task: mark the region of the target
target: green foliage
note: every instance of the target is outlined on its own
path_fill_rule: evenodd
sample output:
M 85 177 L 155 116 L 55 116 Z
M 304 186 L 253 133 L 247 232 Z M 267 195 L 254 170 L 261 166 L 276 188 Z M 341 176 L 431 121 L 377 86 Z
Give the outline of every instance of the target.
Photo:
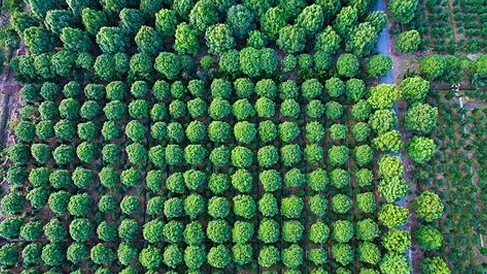
M 424 134 L 430 133 L 436 125 L 438 113 L 438 109 L 428 104 L 416 103 L 411 106 L 407 111 L 404 117 L 404 125 L 407 130 L 413 132 Z
M 396 227 L 400 225 L 402 225 L 406 223 L 409 215 L 409 210 L 398 205 L 387 203 L 382 206 L 379 211 L 378 216 L 379 221 L 384 225 L 390 228 Z
M 368 241 L 372 241 L 376 238 L 379 237 L 380 233 L 379 226 L 372 219 L 368 218 L 367 218 L 357 222 L 356 229 L 356 235 L 359 240 Z
M 425 80 L 418 76 L 414 77 L 410 77 L 405 79 L 401 82 L 399 86 L 399 90 L 401 97 L 408 101 L 408 103 L 421 102 L 425 99 L 428 93 L 430 84 L 429 81 Z
M 279 48 L 287 54 L 292 54 L 301 52 L 304 48 L 305 44 L 305 32 L 301 28 L 291 25 L 287 25 L 279 30 L 279 37 L 276 41 Z
M 366 68 L 367 74 L 371 77 L 385 76 L 392 68 L 392 59 L 388 56 L 378 54 L 373 56 L 369 59 L 367 61 Z
M 233 37 L 229 26 L 225 24 L 217 24 L 209 27 L 206 31 L 205 38 L 209 53 L 218 54 L 227 50 L 231 49 L 235 46 L 235 42 Z
M 341 243 L 336 243 L 332 245 L 332 253 L 335 260 L 342 265 L 345 266 L 349 264 L 353 261 L 353 253 L 352 248 L 350 245 Z
M 403 253 L 410 247 L 411 243 L 411 238 L 409 234 L 409 231 L 404 230 L 395 228 L 391 228 L 387 233 L 382 236 L 382 243 L 385 248 L 390 252 L 394 252 Z
M 336 64 L 338 73 L 340 76 L 349 77 L 353 77 L 357 75 L 359 68 L 359 61 L 357 57 L 355 55 L 345 53 L 347 54 L 341 54 L 338 59 Z
M 414 136 L 407 144 L 407 152 L 408 156 L 412 158 L 415 163 L 421 164 L 430 160 L 434 154 L 436 150 L 436 146 L 433 139 L 418 136 Z
M 441 248 L 443 241 L 443 236 L 441 232 L 436 228 L 430 225 L 418 225 L 414 231 L 414 236 L 415 240 L 418 244 L 421 249 L 427 251 L 437 250 L 437 249 Z
M 308 232 L 308 236 L 310 241 L 314 243 L 319 243 L 321 244 L 326 243 L 329 237 L 330 231 L 329 227 L 327 226 L 325 222 L 321 221 L 316 221 L 318 222 L 313 223 L 310 228 Z
M 435 256 L 431 258 L 425 258 L 421 264 L 421 273 L 427 274 L 431 274 L 438 273 L 447 274 L 451 273 L 447 263 L 441 258 L 437 256 Z
M 415 198 L 411 201 L 411 208 L 416 215 L 419 220 L 426 222 L 432 222 L 440 218 L 443 214 L 444 206 L 441 200 L 438 195 L 432 192 L 428 191 L 423 191 L 420 195 Z
M 238 39 L 242 39 L 246 37 L 250 31 L 255 28 L 254 15 L 246 6 L 238 4 L 232 6 L 228 9 L 227 14 L 226 22 L 229 26 L 234 36 Z M 275 20 L 280 20 L 277 18 L 271 18 Z
M 418 0 L 410 0 L 402 1 L 398 0 L 394 0 L 390 2 L 389 1 L 387 9 L 388 7 L 388 9 L 391 13 L 394 20 L 400 23 L 406 24 L 410 22 L 413 18 L 418 4 Z
M 379 265 L 381 272 L 389 274 L 390 273 L 399 273 L 397 274 L 406 273 L 410 273 L 412 269 L 411 270 L 411 265 L 409 260 L 407 256 L 403 254 L 390 252 L 384 255 Z
M 404 53 L 409 53 L 417 51 L 421 43 L 421 36 L 417 30 L 410 30 L 400 33 L 396 38 L 396 43 L 395 47 L 396 51 Z
M 280 233 L 279 224 L 275 221 L 274 220 L 265 218 L 265 219 L 261 220 L 257 233 L 257 238 L 261 241 L 265 243 L 273 243 L 278 241 L 279 239 Z

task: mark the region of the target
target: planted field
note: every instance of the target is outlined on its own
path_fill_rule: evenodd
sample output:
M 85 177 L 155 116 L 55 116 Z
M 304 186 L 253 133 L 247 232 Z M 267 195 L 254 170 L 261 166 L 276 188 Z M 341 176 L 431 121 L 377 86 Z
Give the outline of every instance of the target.
M 486 233 L 484 206 L 485 202 L 485 156 L 484 141 L 486 116 L 484 111 L 476 109 L 470 110 L 461 107 L 459 100 L 452 91 L 435 91 L 431 99 L 439 109 L 439 125 L 435 131 L 435 139 L 439 147 L 439 151 L 434 159 L 427 164 L 417 169 L 418 187 L 422 189 L 429 189 L 439 193 L 446 206 L 445 215 L 438 223 L 438 227 L 444 236 L 445 246 L 442 251 L 443 255 L 458 273 L 482 273 L 484 269 L 485 258 L 483 249 L 485 245 L 481 239 Z
M 412 20 L 402 25 L 397 27 L 394 31 L 399 33 L 400 29 L 407 30 L 416 30 L 420 33 L 422 38 L 420 50 L 429 50 L 433 52 L 453 54 L 461 52 L 468 53 L 483 52 L 485 45 L 484 41 L 487 36 L 487 30 L 484 22 L 487 14 L 487 4 L 485 1 L 455 0 L 423 0 L 418 2 L 418 7 L 415 12 Z
M 8 149 L 7 193 L 1 199 L 0 246 L 0 267 L 7 273 L 322 273 L 400 274 L 411 272 L 411 261 L 407 254 L 412 241 L 407 223 L 411 215 L 404 202 L 408 193 L 401 153 L 406 150 L 398 127 L 400 123 L 394 110 L 395 101 L 402 98 L 413 106 L 424 101 L 429 90 L 429 81 L 416 77 L 405 79 L 400 86 L 376 83 L 393 67 L 391 57 L 374 54 L 376 42 L 388 19 L 383 11 L 369 11 L 370 1 L 318 1 L 311 3 L 300 1 L 211 0 L 63 2 L 31 0 L 25 10 L 11 13 L 11 25 L 25 43 L 25 54 L 12 58 L 10 64 L 18 81 L 22 81 L 20 119 L 11 121 L 15 141 Z M 412 213 L 425 224 L 441 218 L 444 206 L 436 194 L 425 191 L 411 202 Z M 429 137 L 420 137 L 407 142 L 407 155 L 420 164 L 433 156 L 436 147 Z M 422 273 L 450 273 L 443 259 L 432 253 L 421 262 Z M 415 118 L 417 108 L 412 107 L 411 126 L 422 128 L 435 121 L 437 116 Z

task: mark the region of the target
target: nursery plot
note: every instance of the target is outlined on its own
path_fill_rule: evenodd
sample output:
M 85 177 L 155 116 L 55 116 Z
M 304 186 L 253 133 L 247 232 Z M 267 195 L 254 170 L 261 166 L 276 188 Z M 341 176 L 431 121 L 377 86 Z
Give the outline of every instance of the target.
M 439 150 L 435 158 L 423 166 L 419 166 L 416 172 L 418 187 L 422 190 L 430 190 L 438 192 L 445 204 L 445 215 L 436 223 L 436 227 L 441 230 L 444 238 L 443 245 L 441 249 L 442 257 L 446 258 L 455 273 L 482 273 L 485 260 L 481 237 L 486 234 L 485 219 L 485 175 L 485 122 L 487 118 L 484 111 L 479 109 L 469 110 L 460 107 L 459 101 L 452 91 L 443 90 L 432 93 L 431 103 L 439 108 L 439 121 L 434 133 L 436 142 Z
M 457 52 L 462 52 L 471 53 L 482 52 L 485 46 L 484 40 L 487 34 L 485 30 L 484 21 L 487 8 L 487 4 L 483 1 L 455 0 L 426 0 L 419 2 L 414 18 L 409 23 L 405 25 L 405 29 L 414 29 L 418 30 L 422 37 L 422 50 L 430 50 L 434 52 L 453 54 Z
M 400 95 L 395 85 L 367 86 L 392 68 L 391 58 L 373 54 L 378 35 L 388 21 L 384 12 L 369 12 L 370 1 L 349 1 L 348 6 L 338 1 L 317 1 L 313 5 L 300 1 L 206 0 L 65 2 L 31 0 L 27 12 L 12 13 L 12 26 L 24 40 L 29 53 L 12 59 L 11 65 L 23 86 L 20 92 L 23 106 L 19 112 L 21 119 L 13 122 L 16 141 L 9 149 L 8 192 L 2 198 L 0 263 L 2 271 L 18 273 L 376 273 L 410 273 L 410 260 L 405 254 L 411 243 L 409 232 L 404 226 L 409 217 L 409 209 L 395 203 L 406 196 L 407 184 L 401 177 L 404 171 L 400 156 L 392 156 L 389 152 L 399 152 L 403 146 L 393 105 Z

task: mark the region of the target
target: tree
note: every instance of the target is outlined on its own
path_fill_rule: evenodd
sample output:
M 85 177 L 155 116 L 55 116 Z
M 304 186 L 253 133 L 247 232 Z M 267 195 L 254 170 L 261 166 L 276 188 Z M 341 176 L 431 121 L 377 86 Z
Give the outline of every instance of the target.
M 296 244 L 292 244 L 291 246 L 287 248 L 282 251 L 282 260 L 284 265 L 289 268 L 297 268 L 301 265 L 303 264 L 303 250 L 300 246 Z
M 55 214 L 62 215 L 67 211 L 67 209 L 70 197 L 71 196 L 69 192 L 62 190 L 61 191 L 55 192 L 50 195 L 48 201 L 49 207 Z
M 177 22 L 178 22 L 176 13 L 174 10 L 168 9 L 161 9 L 156 13 L 155 14 L 155 29 L 164 37 L 172 37 L 175 33 Z
M 341 8 L 334 21 L 333 22 L 333 28 L 340 36 L 343 40 L 348 40 L 349 35 L 350 35 L 353 28 L 357 23 L 358 17 L 358 10 L 355 8 L 351 6 L 346 6 L 342 8 Z
M 261 51 L 256 49 L 252 47 L 246 47 L 239 52 L 239 63 L 243 73 L 248 75 L 251 77 L 255 77 L 261 74 L 261 66 L 259 62 L 261 58 Z
M 35 126 L 33 123 L 25 121 L 20 121 L 15 127 L 15 134 L 21 141 L 30 142 L 32 141 L 35 136 Z
M 104 194 L 106 195 L 101 196 L 98 202 L 98 208 L 101 212 L 105 213 L 113 211 L 118 206 L 118 202 L 116 198 L 112 195 L 108 194 Z
M 425 80 L 418 76 L 414 77 L 410 77 L 405 79 L 401 82 L 399 86 L 399 90 L 401 97 L 408 101 L 411 104 L 415 102 L 423 102 L 426 97 L 429 91 L 430 84 L 429 81 Z
M 49 10 L 46 14 L 46 16 L 44 20 L 45 22 L 46 27 L 52 32 L 58 35 L 60 34 L 62 29 L 74 24 L 74 20 L 73 15 L 70 11 L 66 10 Z
M 395 130 L 391 130 L 380 135 L 372 140 L 373 146 L 377 149 L 383 151 L 398 151 L 402 148 L 403 144 L 401 140 L 401 135 L 399 131 Z
M 163 259 L 162 256 L 161 251 L 156 247 L 149 245 L 149 246 L 143 249 L 142 250 L 139 255 L 139 261 L 143 267 L 147 268 L 148 269 L 155 269 L 161 265 Z
M 0 247 L 0 264 L 7 266 L 12 266 L 16 264 L 19 260 L 19 253 L 17 250 L 17 245 L 12 243 L 8 243 L 10 244 L 5 244 Z
M 192 245 L 188 246 L 187 246 L 184 252 L 184 259 L 186 266 L 190 269 L 195 270 L 199 269 L 202 264 L 206 261 L 206 254 L 205 247 L 201 245 L 196 245 L 190 246 Z
M 380 33 L 388 23 L 388 19 L 387 15 L 385 11 L 379 10 L 381 11 L 370 11 L 367 16 L 365 20 L 365 21 L 370 23 L 376 30 L 377 33 Z
M 70 197 L 68 205 L 68 210 L 71 215 L 79 217 L 82 216 L 86 216 L 92 205 L 92 200 L 90 196 L 86 193 L 81 193 L 83 194 L 77 194 Z
M 379 183 L 378 190 L 380 194 L 387 202 L 391 203 L 397 200 L 398 199 L 406 197 L 408 189 L 408 188 L 407 184 L 405 180 L 401 178 L 396 176 L 397 177 L 393 177 L 385 179 L 380 180 Z
M 72 239 L 78 242 L 85 242 L 87 241 L 93 236 L 94 232 L 94 228 L 92 224 L 89 219 L 83 218 L 77 218 L 72 221 L 69 226 L 69 232 L 70 234 Z
M 441 200 L 438 195 L 429 191 L 423 191 L 422 193 L 411 201 L 411 208 L 416 215 L 419 220 L 426 222 L 432 222 L 440 218 L 443 214 L 444 206 Z
M 392 178 L 398 176 L 402 176 L 404 171 L 404 168 L 402 164 L 402 160 L 399 156 L 385 155 L 381 155 L 378 162 L 379 167 L 378 172 L 379 177 L 382 178 Z
M 119 15 L 120 20 L 119 23 L 120 28 L 121 28 L 126 32 L 131 35 L 133 35 L 143 26 L 144 22 L 144 15 L 140 10 L 136 9 L 123 8 L 120 12 Z
M 408 30 L 410 31 L 405 31 L 397 35 L 395 43 L 395 50 L 402 53 L 411 53 L 417 51 L 421 43 L 421 37 L 418 31 L 416 30 Z
M 138 253 L 137 249 L 132 246 L 131 244 L 124 242 L 123 242 L 118 246 L 117 253 L 118 261 L 123 265 L 130 265 L 138 256 L 137 252 Z
M 395 85 L 387 84 L 378 84 L 380 85 L 370 88 L 370 96 L 367 101 L 373 109 L 384 109 L 393 107 L 395 100 L 398 99 L 399 95 L 398 91 Z
M 114 254 L 112 250 L 108 247 L 101 243 L 99 243 L 93 247 L 90 252 L 90 256 L 92 261 L 97 264 L 103 265 L 112 262 L 114 258 Z
M 353 253 L 352 248 L 350 245 L 342 243 L 336 243 L 332 245 L 332 254 L 334 259 L 339 263 L 344 266 L 345 266 L 353 262 Z
M 261 49 L 267 46 L 268 40 L 266 35 L 260 31 L 258 30 L 252 30 L 251 32 L 250 30 L 249 36 L 247 40 L 247 45 L 248 47 L 252 47 L 257 49 Z
M 413 159 L 414 162 L 421 164 L 426 162 L 430 160 L 434 154 L 436 150 L 436 146 L 433 140 L 434 139 L 419 136 L 415 136 L 407 143 L 407 153 L 409 157 Z
M 173 53 L 167 52 L 161 52 L 155 60 L 154 68 L 159 72 L 169 79 L 174 79 L 179 73 L 181 69 L 179 62 L 179 57 Z
M 384 225 L 390 228 L 397 227 L 398 225 L 402 225 L 406 223 L 409 215 L 409 210 L 398 205 L 387 203 L 382 206 L 379 211 L 378 216 L 378 220 Z
M 207 256 L 208 264 L 213 267 L 221 269 L 225 268 L 226 265 L 230 263 L 231 259 L 230 255 L 230 251 L 223 245 L 219 245 L 217 246 L 211 247 L 209 251 Z
M 447 63 L 445 57 L 441 55 L 430 55 L 420 60 L 420 74 L 430 81 L 440 79 L 444 73 L 447 66 Z
M 218 22 L 218 9 L 214 2 L 210 0 L 202 0 L 197 2 L 196 2 L 189 15 L 189 20 L 190 24 L 194 26 L 200 32 L 205 32 L 208 27 Z
M 299 218 L 301 215 L 302 211 L 304 208 L 304 203 L 302 199 L 294 195 L 291 195 L 291 196 L 283 198 L 281 204 L 281 214 L 288 218 Z
M 93 47 L 92 42 L 90 37 L 86 33 L 81 30 L 77 28 L 66 27 L 62 29 L 60 36 L 61 41 L 63 42 L 63 46 L 65 50 L 76 52 L 88 52 Z
M 328 239 L 330 234 L 330 230 L 326 223 L 322 221 L 317 221 L 311 225 L 309 230 L 308 233 L 308 237 L 311 242 L 318 244 L 322 244 L 326 243 Z
M 315 34 L 319 30 L 323 27 L 324 19 L 324 15 L 323 10 L 321 6 L 316 4 L 311 4 L 313 5 L 306 6 L 301 12 L 296 19 L 295 23 L 297 27 L 303 30 L 306 36 L 311 36 Z
M 227 12 L 226 23 L 230 28 L 234 36 L 238 39 L 242 39 L 246 37 L 251 30 L 255 28 L 254 15 L 246 6 L 239 4 L 230 7 Z
M 348 161 L 349 155 L 349 150 L 347 147 L 343 146 L 337 146 L 333 145 L 328 151 L 328 159 L 329 163 L 333 166 L 337 166 L 344 165 Z
M 96 41 L 100 48 L 104 53 L 113 54 L 120 52 L 125 52 L 128 44 L 127 36 L 126 35 L 121 28 L 113 27 L 101 27 L 96 36 Z
M 258 164 L 262 167 L 267 168 L 271 167 L 277 163 L 279 159 L 279 156 L 277 150 L 274 146 L 264 146 L 259 149 L 257 155 L 257 160 Z
M 367 218 L 357 222 L 356 229 L 356 235 L 359 240 L 368 241 L 372 241 L 380 235 L 380 232 L 378 224 L 373 220 L 369 218 Z
M 286 16 L 284 10 L 279 7 L 272 7 L 267 10 L 262 16 L 260 20 L 261 24 L 261 28 L 265 35 L 270 38 L 274 40 L 278 38 L 279 31 L 282 27 L 286 26 Z
M 205 36 L 206 44 L 210 53 L 217 54 L 233 48 L 235 47 L 235 42 L 233 37 L 229 26 L 225 24 L 217 24 L 209 27 L 206 31 Z
M 258 17 L 262 16 L 264 12 L 270 8 L 271 8 L 272 4 L 272 1 L 268 0 L 246 0 L 242 1 L 244 6 L 256 13 Z
M 273 243 L 278 241 L 280 235 L 279 224 L 275 221 L 272 219 L 270 219 L 265 218 L 260 221 L 259 227 L 257 233 L 257 238 L 261 241 L 265 243 Z
M 398 0 L 394 0 L 390 2 L 389 1 L 388 7 L 387 7 L 391 13 L 394 20 L 400 23 L 405 24 L 409 23 L 413 18 L 415 14 L 416 8 L 418 4 L 418 0 L 408 0 L 404 1 Z
M 385 254 L 380 262 L 379 267 L 381 272 L 387 274 L 403 274 L 410 273 L 411 271 L 411 265 L 409 260 L 407 256 L 403 254 L 393 252 L 389 252 Z
M 25 41 L 25 43 L 31 53 L 36 54 L 48 52 L 52 52 L 56 44 L 56 38 L 54 34 L 48 30 L 44 28 L 38 27 L 29 27 L 23 31 L 23 38 Z
M 3 239 L 11 240 L 18 237 L 20 233 L 21 228 L 24 223 L 22 219 L 11 217 L 13 218 L 7 218 L 0 222 L 0 237 L 5 238 Z
M 381 109 L 376 111 L 370 116 L 369 120 L 369 124 L 372 130 L 377 133 L 380 134 L 387 132 L 394 129 L 397 125 L 398 123 L 396 114 L 393 110 L 387 109 Z
M 427 251 L 437 250 L 440 249 L 443 243 L 443 236 L 441 232 L 436 228 L 430 225 L 417 225 L 414 231 L 414 237 L 416 242 L 422 250 Z
M 381 258 L 381 254 L 379 249 L 377 245 L 373 243 L 369 242 L 364 242 L 359 245 L 358 249 L 358 253 L 360 261 L 374 265 L 375 265 L 379 262 Z
M 254 217 L 256 213 L 256 206 L 254 201 L 251 196 L 247 195 L 238 195 L 233 198 L 233 210 L 235 215 L 241 217 L 248 219 L 250 219 Z
M 142 26 L 138 31 L 135 37 L 135 42 L 137 46 L 139 52 L 146 53 L 152 55 L 157 54 L 161 49 L 163 45 L 162 37 L 161 37 L 160 33 L 153 28 L 148 26 Z
M 385 76 L 392 68 L 392 59 L 388 56 L 387 56 L 379 54 L 373 56 L 369 59 L 367 61 L 366 66 L 367 74 L 371 77 Z
M 48 244 L 43 247 L 41 257 L 44 264 L 48 266 L 57 266 L 62 265 L 65 261 L 65 252 L 60 244 L 56 243 L 52 243 Z
M 200 48 L 199 41 L 197 37 L 198 32 L 185 22 L 183 22 L 178 25 L 176 29 L 175 36 L 174 48 L 178 53 L 183 54 L 189 54 L 193 55 L 197 54 Z
M 282 228 L 282 238 L 287 242 L 294 243 L 298 242 L 301 238 L 304 231 L 304 226 L 298 221 L 293 220 L 291 221 L 285 221 Z
M 328 201 L 324 195 L 322 194 L 316 194 L 309 199 L 308 204 L 309 207 L 311 212 L 312 213 L 318 216 L 324 216 L 326 213 L 327 208 L 328 210 Z
M 437 256 L 430 258 L 425 258 L 421 264 L 421 273 L 428 274 L 447 274 L 451 273 L 447 264 L 443 259 Z
M 338 74 L 342 76 L 349 77 L 353 77 L 358 74 L 359 67 L 359 63 L 358 59 L 355 55 L 351 54 L 341 54 L 338 59 L 336 64 L 337 66 Z
M 194 221 L 186 225 L 184 232 L 184 240 L 187 244 L 192 245 L 198 245 L 202 243 L 205 239 L 206 235 L 200 222 L 196 221 Z
M 331 26 L 327 26 L 323 31 L 316 35 L 316 39 L 315 48 L 316 51 L 321 51 L 327 54 L 331 55 L 335 54 L 338 50 L 340 46 L 341 39 L 340 37 Z
M 391 228 L 387 233 L 382 236 L 382 243 L 385 248 L 390 252 L 394 252 L 403 253 L 407 250 L 408 250 L 411 244 L 411 238 L 408 231 L 401 229 L 395 228 Z
M 247 243 L 253 237 L 254 231 L 254 227 L 252 223 L 250 223 L 242 221 L 236 221 L 234 224 L 232 231 L 232 236 L 233 242 L 240 244 L 245 243 Z
M 408 131 L 417 133 L 422 134 L 427 134 L 431 132 L 435 128 L 437 121 L 438 112 L 438 108 L 427 104 L 420 103 L 416 103 L 409 107 L 404 117 L 404 126 Z
M 258 261 L 259 265 L 266 268 L 270 267 L 276 264 L 280 259 L 279 250 L 275 247 L 271 245 L 267 245 L 262 247 L 259 252 Z
M 163 254 L 163 262 L 169 267 L 174 268 L 181 264 L 183 261 L 183 253 L 179 248 L 177 245 L 173 244 L 166 247 Z
M 212 97 L 215 98 L 229 99 L 231 95 L 232 91 L 232 86 L 230 82 L 224 79 L 219 78 L 212 80 L 211 86 L 210 88 Z
M 22 251 L 22 258 L 23 264 L 27 265 L 39 263 L 41 259 L 42 249 L 42 245 L 38 243 L 31 243 L 26 245 Z M 7 251 L 7 254 L 4 253 L 3 254 L 0 248 L 0 263 L 4 265 L 8 265 L 8 258 L 10 257 Z M 7 255 L 6 258 L 3 256 Z M 7 250 L 8 252 L 8 248 L 6 248 Z M 14 255 L 14 253 L 11 254 Z M 12 259 L 14 258 L 13 256 Z
M 97 227 L 96 231 L 98 238 L 104 241 L 113 241 L 116 239 L 117 235 L 117 224 L 113 222 L 106 221 L 102 221 Z
M 28 161 L 30 157 L 29 152 L 29 147 L 24 144 L 18 143 L 10 146 L 7 151 L 9 157 L 12 162 L 20 164 L 24 164 Z
M 233 260 L 236 264 L 240 265 L 244 265 L 250 263 L 252 260 L 253 250 L 250 244 L 234 244 L 232 248 L 232 254 Z
M 376 29 L 368 22 L 362 22 L 352 29 L 350 34 L 349 39 L 346 44 L 346 50 L 351 52 L 357 56 L 361 57 L 369 55 L 374 48 L 377 42 L 378 37 L 378 33 Z
M 230 212 L 230 204 L 227 199 L 223 197 L 213 196 L 208 202 L 208 214 L 214 218 L 226 218 Z
M 118 234 L 121 239 L 126 240 L 131 240 L 135 239 L 140 230 L 140 227 L 136 220 L 128 218 L 122 220 L 118 228 Z
M 287 25 L 279 30 L 279 36 L 276 42 L 279 47 L 284 53 L 288 54 L 292 54 L 300 52 L 304 49 L 305 43 L 305 32 L 301 29 L 295 26 Z
M 221 219 L 216 219 L 218 220 L 210 220 L 208 223 L 206 231 L 207 236 L 212 242 L 220 244 L 225 242 L 229 240 L 230 238 L 231 227 L 225 220 Z

